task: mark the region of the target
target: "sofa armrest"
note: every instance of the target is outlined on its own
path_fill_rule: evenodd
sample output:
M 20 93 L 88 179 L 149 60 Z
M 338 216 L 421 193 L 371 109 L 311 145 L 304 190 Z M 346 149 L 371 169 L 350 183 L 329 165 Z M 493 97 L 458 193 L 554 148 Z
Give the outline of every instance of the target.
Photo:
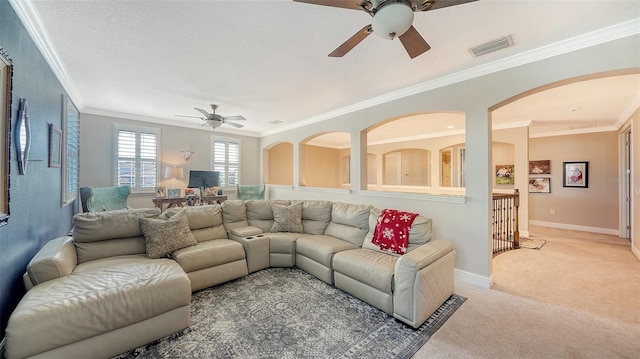
M 31 260 L 27 266 L 27 271 L 24 277 L 25 286 L 28 290 L 32 287 L 46 281 L 66 276 L 71 274 L 77 264 L 77 256 L 75 247 L 72 237 L 67 236 L 54 239 L 45 244 Z
M 454 272 L 456 251 L 448 240 L 433 240 L 406 254 L 399 258 L 395 265 L 394 290 L 394 317 L 416 328 L 423 324 L 433 312 L 453 294 L 454 284 Z

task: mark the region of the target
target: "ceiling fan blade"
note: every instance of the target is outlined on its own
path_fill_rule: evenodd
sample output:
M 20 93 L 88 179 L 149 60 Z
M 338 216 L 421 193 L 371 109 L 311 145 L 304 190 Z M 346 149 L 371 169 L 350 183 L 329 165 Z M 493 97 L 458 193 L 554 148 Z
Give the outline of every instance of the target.
M 412 4 L 416 9 L 418 11 L 428 11 L 458 5 L 476 1 L 478 0 L 412 0 Z
M 366 25 L 354 35 L 346 41 L 336 49 L 327 56 L 332 57 L 341 57 L 347 54 L 351 50 L 368 36 L 372 33 L 371 25 Z
M 224 121 L 247 121 L 245 120 L 247 119 L 240 115 L 236 115 L 238 116 L 232 116 L 224 117 Z
M 202 109 L 198 108 L 193 108 L 196 110 L 200 112 L 207 117 L 211 116 L 209 115 L 211 114 L 206 111 Z
M 194 116 L 180 115 L 173 115 L 176 117 L 191 118 L 199 118 L 199 119 L 202 117 L 198 116 Z
M 406 32 L 399 37 L 399 38 L 406 50 L 409 55 L 412 59 L 416 57 L 429 50 L 431 47 L 417 31 L 412 25 Z
M 351 9 L 362 10 L 362 7 L 359 5 L 364 1 L 358 0 L 293 0 L 294 2 L 309 3 L 307 4 L 321 5 L 335 7 Z
M 225 120 L 224 124 L 230 125 L 236 127 L 236 128 L 240 128 L 244 127 L 244 125 L 233 122 L 226 122 Z

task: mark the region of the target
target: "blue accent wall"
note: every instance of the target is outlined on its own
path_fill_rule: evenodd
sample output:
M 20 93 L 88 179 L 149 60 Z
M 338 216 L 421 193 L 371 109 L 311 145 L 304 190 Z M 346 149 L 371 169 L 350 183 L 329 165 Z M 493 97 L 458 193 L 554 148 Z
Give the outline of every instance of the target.
M 48 168 L 48 124 L 52 123 L 61 129 L 62 95 L 66 92 L 48 65 L 8 1 L 0 0 L 0 45 L 13 61 L 12 127 L 17 116 L 19 98 L 28 99 L 32 138 L 30 156 L 33 161 L 28 162 L 26 175 L 18 175 L 15 149 L 11 148 L 10 181 L 10 217 L 7 225 L 0 227 L 0 336 L 4 337 L 7 322 L 11 313 L 25 292 L 22 276 L 29 261 L 45 243 L 54 238 L 65 235 L 71 228 L 72 217 L 77 206 L 73 204 L 61 208 L 61 168 Z

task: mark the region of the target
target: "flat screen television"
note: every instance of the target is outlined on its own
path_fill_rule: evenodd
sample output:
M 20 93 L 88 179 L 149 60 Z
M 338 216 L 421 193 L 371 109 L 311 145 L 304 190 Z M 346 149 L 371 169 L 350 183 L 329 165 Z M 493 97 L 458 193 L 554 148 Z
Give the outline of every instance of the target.
M 188 188 L 208 188 L 212 187 L 219 186 L 219 181 L 220 173 L 217 171 L 209 171 L 195 170 L 191 170 L 189 174 L 189 179 Z

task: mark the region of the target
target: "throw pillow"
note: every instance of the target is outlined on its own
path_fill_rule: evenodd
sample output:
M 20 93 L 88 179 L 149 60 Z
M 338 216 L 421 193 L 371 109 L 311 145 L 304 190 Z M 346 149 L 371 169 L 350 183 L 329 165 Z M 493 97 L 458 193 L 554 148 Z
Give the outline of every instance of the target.
M 272 209 L 274 217 L 274 222 L 270 231 L 271 232 L 288 232 L 303 233 L 302 214 L 303 202 L 298 203 L 287 206 L 275 204 L 272 205 Z
M 179 249 L 194 245 L 198 243 L 190 229 L 186 212 L 182 210 L 167 220 L 158 219 L 140 218 L 140 226 L 145 238 L 147 258 L 158 258 L 165 257 L 169 254 Z

